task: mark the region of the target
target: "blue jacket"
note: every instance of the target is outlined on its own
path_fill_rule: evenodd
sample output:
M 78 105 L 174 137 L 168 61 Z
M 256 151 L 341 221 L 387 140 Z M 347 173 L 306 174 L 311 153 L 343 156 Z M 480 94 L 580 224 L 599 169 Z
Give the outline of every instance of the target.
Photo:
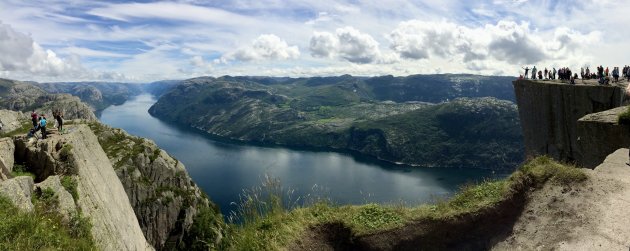
M 40 125 L 41 127 L 45 127 L 47 122 L 45 118 L 42 118 L 40 121 Z

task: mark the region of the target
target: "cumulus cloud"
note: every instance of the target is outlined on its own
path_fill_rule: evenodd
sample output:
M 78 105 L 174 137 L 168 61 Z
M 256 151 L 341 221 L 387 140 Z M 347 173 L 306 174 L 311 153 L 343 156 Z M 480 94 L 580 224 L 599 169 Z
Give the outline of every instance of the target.
M 56 55 L 53 51 L 44 49 L 29 36 L 14 30 L 9 25 L 0 23 L 0 56 L 0 71 L 29 73 L 47 76 L 58 76 L 66 74 L 70 74 L 77 75 L 85 71 L 80 63 L 78 56 L 73 56 L 62 59 Z
M 300 56 L 300 52 L 297 46 L 291 46 L 287 44 L 288 43 L 275 35 L 271 34 L 264 34 L 253 40 L 250 46 L 242 47 L 222 58 L 223 62 L 232 60 L 243 61 L 268 60 L 278 60 L 295 59 Z
M 543 33 L 531 28 L 527 22 L 518 23 L 503 20 L 493 24 L 488 24 L 481 27 L 473 28 L 449 22 L 435 22 L 415 20 L 400 23 L 389 35 L 390 48 L 402 58 L 413 60 L 441 58 L 460 58 L 462 62 L 468 64 L 467 68 L 474 70 L 483 68 L 487 63 L 474 62 L 491 59 L 512 64 L 532 64 L 546 60 L 563 58 L 580 52 L 588 45 L 598 41 L 599 33 L 582 34 L 576 31 L 563 27 L 558 27 L 551 32 Z
M 352 27 L 338 28 L 334 34 L 327 32 L 315 32 L 311 38 L 310 43 L 310 47 L 311 55 L 315 57 L 336 57 L 344 59 L 350 62 L 363 64 L 377 62 L 381 60 L 381 52 L 379 48 L 379 43 L 371 36 Z

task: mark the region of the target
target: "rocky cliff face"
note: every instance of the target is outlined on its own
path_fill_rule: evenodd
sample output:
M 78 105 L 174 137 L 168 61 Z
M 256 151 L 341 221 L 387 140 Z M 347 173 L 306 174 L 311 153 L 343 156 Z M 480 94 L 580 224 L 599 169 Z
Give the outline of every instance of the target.
M 609 110 L 597 113 L 589 114 L 578 120 L 577 127 L 578 144 L 581 155 L 580 164 L 585 167 L 594 168 L 604 161 L 608 155 L 620 148 L 627 148 L 630 144 L 630 125 L 619 125 L 618 120 L 619 115 L 628 109 L 627 105 Z
M 76 177 L 78 194 L 77 205 L 81 211 L 92 223 L 92 235 L 97 245 L 104 250 L 152 250 L 151 245 L 146 241 L 123 186 L 117 176 L 112 165 L 95 136 L 87 125 L 77 125 L 68 129 L 69 133 L 62 136 L 55 136 L 45 140 L 38 140 L 28 139 L 22 136 L 15 138 L 16 148 L 15 157 L 27 166 L 29 171 L 36 173 L 36 180 L 42 181 L 53 175 L 70 175 Z
M 147 239 L 156 249 L 171 250 L 177 246 L 181 247 L 185 241 L 184 238 L 190 234 L 191 227 L 196 216 L 205 208 L 209 208 L 217 219 L 222 218 L 217 207 L 208 200 L 200 189 L 191 179 L 182 163 L 173 158 L 151 141 L 141 138 L 132 136 L 120 129 L 116 129 L 97 123 L 92 123 L 91 127 L 98 136 L 99 141 L 113 164 L 117 174 L 125 189 L 143 231 Z M 221 238 L 222 224 L 217 224 L 209 227 L 208 231 L 213 233 L 216 241 L 219 242 Z
M 620 106 L 624 96 L 622 87 L 612 86 L 586 85 L 581 84 L 572 85 L 556 82 L 546 82 L 523 80 L 513 81 L 523 134 L 527 156 L 548 155 L 560 161 L 580 162 L 586 150 L 581 148 L 578 143 L 578 120 L 588 114 L 604 111 Z

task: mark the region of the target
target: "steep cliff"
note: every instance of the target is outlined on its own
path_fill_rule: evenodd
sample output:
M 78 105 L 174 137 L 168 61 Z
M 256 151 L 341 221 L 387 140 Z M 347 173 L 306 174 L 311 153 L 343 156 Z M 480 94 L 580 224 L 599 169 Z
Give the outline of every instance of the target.
M 586 149 L 582 149 L 578 143 L 578 120 L 588 114 L 604 111 L 621 105 L 624 94 L 622 87 L 614 86 L 605 86 L 589 84 L 581 84 L 573 85 L 552 81 L 543 81 L 518 80 L 513 82 L 518 107 L 527 156 L 548 155 L 562 161 L 580 162 Z
M 206 216 L 215 220 L 205 230 L 212 241 L 207 246 L 212 247 L 221 240 L 223 228 L 222 219 L 218 208 L 206 198 L 204 193 L 200 189 L 191 179 L 182 163 L 173 158 L 151 141 L 141 138 L 132 136 L 120 129 L 115 129 L 94 121 L 90 125 L 111 161 L 119 178 L 123 185 L 142 229 L 147 239 L 156 249 L 171 250 L 176 247 L 183 248 L 190 248 L 194 238 L 199 238 L 191 235 L 191 227 L 201 212 L 210 213 Z
M 57 135 L 45 140 L 34 140 L 21 136 L 15 138 L 16 150 L 15 156 L 17 160 L 24 163 L 36 176 L 36 181 L 42 181 L 53 175 L 74 176 L 78 182 L 76 187 L 78 196 L 76 203 L 83 215 L 89 218 L 93 227 L 91 232 L 95 242 L 102 250 L 152 250 L 151 245 L 146 241 L 123 186 L 117 176 L 112 165 L 95 136 L 87 125 L 75 125 L 68 129 L 69 134 Z

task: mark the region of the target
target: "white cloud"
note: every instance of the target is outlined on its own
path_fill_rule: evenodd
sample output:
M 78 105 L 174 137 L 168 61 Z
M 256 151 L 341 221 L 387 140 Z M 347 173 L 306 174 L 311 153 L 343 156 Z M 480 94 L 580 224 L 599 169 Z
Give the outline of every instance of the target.
M 242 47 L 231 53 L 230 53 L 222 58 L 224 62 L 232 60 L 243 61 L 270 60 L 278 60 L 295 59 L 299 57 L 300 53 L 298 47 L 288 45 L 287 42 L 275 35 L 271 34 L 263 34 L 252 41 L 251 45 Z
M 80 75 L 85 71 L 81 65 L 77 57 L 69 57 L 64 59 L 60 58 L 51 50 L 45 50 L 30 37 L 14 30 L 9 25 L 0 23 L 0 56 L 0 70 L 7 71 L 29 73 L 39 74 L 47 76 L 58 76 L 66 74 L 71 75 Z
M 76 55 L 86 57 L 99 57 L 120 58 L 129 57 L 129 55 L 124 54 L 105 51 L 95 50 L 87 48 L 81 47 L 72 46 L 64 48 L 58 50 L 59 53 L 70 55 Z
M 163 2 L 156 2 L 154 3 L 135 3 L 111 4 L 104 7 L 95 8 L 87 12 L 88 14 L 110 19 L 127 22 L 131 22 L 135 18 L 149 18 L 184 21 L 228 25 L 239 24 L 239 25 L 256 23 L 255 19 L 220 9 L 183 3 Z
M 338 28 L 334 34 L 327 32 L 315 32 L 310 40 L 310 47 L 311 55 L 315 57 L 338 57 L 353 63 L 360 63 L 364 64 L 369 63 L 378 62 L 381 56 L 381 52 L 379 48 L 379 43 L 371 36 L 352 27 Z

